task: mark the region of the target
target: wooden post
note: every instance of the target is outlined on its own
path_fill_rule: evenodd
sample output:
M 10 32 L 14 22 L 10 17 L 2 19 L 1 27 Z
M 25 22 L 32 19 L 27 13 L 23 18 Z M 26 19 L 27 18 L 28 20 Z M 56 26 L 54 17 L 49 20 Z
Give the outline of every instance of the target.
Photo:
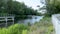
M 13 21 L 13 25 L 14 23 L 14 17 L 12 19 Z
M 6 28 L 8 26 L 7 23 L 7 17 L 5 17 L 6 23 Z

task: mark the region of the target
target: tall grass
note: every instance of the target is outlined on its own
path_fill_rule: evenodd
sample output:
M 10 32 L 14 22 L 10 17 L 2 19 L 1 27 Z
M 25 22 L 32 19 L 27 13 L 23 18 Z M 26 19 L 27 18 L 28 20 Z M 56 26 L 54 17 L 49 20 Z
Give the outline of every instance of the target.
M 53 34 L 54 33 L 54 29 L 51 21 L 51 17 L 44 17 L 40 22 L 36 22 L 35 24 L 30 27 L 30 29 L 29 34 L 34 34 L 32 33 L 37 34 Z

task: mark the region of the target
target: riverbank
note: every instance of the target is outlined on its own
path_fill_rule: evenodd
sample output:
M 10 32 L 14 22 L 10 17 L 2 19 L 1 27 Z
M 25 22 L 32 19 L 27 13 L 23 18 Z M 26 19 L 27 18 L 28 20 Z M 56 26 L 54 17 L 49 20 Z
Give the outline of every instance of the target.
M 29 30 L 28 34 L 54 34 L 54 29 L 51 21 L 51 17 L 45 17 L 41 20 L 39 20 L 41 21 L 36 23 L 30 27 L 30 32 Z
M 40 20 L 41 21 L 34 23 L 36 24 L 32 25 L 27 24 L 29 25 L 17 24 L 13 25 L 7 28 L 0 28 L 0 34 L 54 34 L 54 29 L 51 21 L 51 17 L 44 17 L 44 18 Z

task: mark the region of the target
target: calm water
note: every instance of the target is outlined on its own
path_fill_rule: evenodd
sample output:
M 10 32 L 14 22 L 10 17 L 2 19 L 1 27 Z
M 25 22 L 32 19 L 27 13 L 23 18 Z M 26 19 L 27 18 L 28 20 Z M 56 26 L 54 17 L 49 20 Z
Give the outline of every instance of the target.
M 22 23 L 27 24 L 28 23 L 35 24 L 33 23 L 38 22 L 44 17 L 42 16 L 31 16 L 32 18 L 25 19 L 23 20 L 19 20 L 18 23 Z

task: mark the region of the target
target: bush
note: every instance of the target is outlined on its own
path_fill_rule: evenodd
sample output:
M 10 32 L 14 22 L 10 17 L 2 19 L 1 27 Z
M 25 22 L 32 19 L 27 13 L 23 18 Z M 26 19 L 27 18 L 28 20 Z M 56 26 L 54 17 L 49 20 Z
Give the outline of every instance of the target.
M 17 24 L 13 25 L 7 28 L 4 28 L 0 29 L 0 34 L 22 34 L 23 30 L 27 30 L 27 26 L 26 26 L 22 24 Z

